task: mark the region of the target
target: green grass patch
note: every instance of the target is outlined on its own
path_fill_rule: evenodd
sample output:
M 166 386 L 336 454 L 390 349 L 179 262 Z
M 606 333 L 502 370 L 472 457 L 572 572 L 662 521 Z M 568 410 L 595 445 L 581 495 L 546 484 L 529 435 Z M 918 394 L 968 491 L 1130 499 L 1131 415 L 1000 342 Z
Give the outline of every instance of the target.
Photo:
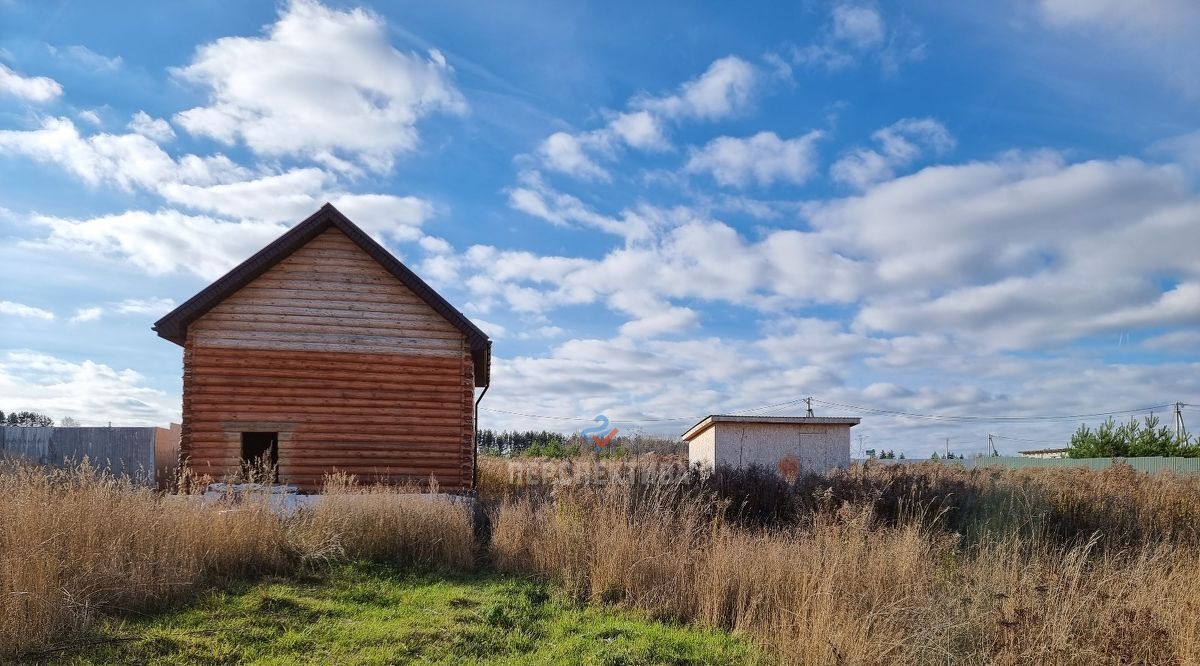
M 355 565 L 336 568 L 311 578 L 267 581 L 208 592 L 188 606 L 150 617 L 111 619 L 71 648 L 38 656 L 48 664 L 463 664 L 728 664 L 763 663 L 762 655 L 744 641 L 721 632 L 662 624 L 608 609 L 575 605 L 553 588 L 527 580 L 491 573 L 463 576 L 402 573 L 384 566 Z

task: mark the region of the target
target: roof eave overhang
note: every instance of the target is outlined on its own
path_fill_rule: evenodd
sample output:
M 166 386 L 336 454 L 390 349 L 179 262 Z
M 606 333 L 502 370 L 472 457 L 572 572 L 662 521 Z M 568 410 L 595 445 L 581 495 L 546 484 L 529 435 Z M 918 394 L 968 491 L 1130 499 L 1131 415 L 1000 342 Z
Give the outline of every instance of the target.
M 843 425 L 849 428 L 860 423 L 861 419 L 854 417 L 759 417 L 731 415 L 710 415 L 705 417 L 686 431 L 681 437 L 684 441 L 691 441 L 701 434 L 719 423 L 730 423 L 776 425 Z

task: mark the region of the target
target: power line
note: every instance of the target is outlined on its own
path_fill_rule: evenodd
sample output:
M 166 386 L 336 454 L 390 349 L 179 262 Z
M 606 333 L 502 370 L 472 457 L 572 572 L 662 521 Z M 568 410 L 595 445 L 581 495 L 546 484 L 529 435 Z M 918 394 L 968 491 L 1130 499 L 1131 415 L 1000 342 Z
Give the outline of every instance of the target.
M 805 398 L 798 398 L 792 400 L 754 408 L 750 408 L 739 410 L 734 410 L 731 414 L 736 414 L 740 413 L 746 415 L 753 413 L 762 414 L 766 412 L 774 411 L 780 408 L 786 407 L 798 404 L 805 401 Z
M 819 400 L 813 397 L 813 402 L 826 406 L 855 410 L 870 413 L 940 421 L 961 422 L 1006 422 L 1071 420 L 1143 412 L 1170 407 L 1172 404 L 1163 404 L 1131 409 L 1085 414 L 1057 415 L 994 416 L 963 416 L 924 414 L 892 410 L 872 408 L 836 402 Z
M 592 418 L 568 416 L 541 415 L 517 412 L 492 408 L 480 407 L 482 411 L 539 419 L 554 420 L 589 422 L 594 422 Z M 635 424 L 640 423 L 669 422 L 702 418 L 700 417 L 683 416 L 685 417 L 661 418 L 650 418 L 634 420 L 630 420 L 610 419 L 610 423 Z
M 1061 440 L 1037 440 L 1024 438 L 1020 438 L 1002 435 L 993 435 L 996 439 L 1000 439 L 1031 444 L 1054 445 L 1061 445 L 1069 443 L 1069 438 Z
M 824 406 L 858 411 L 864 413 L 958 423 L 1003 422 L 1044 422 L 1063 421 L 1138 413 L 1173 407 L 1172 403 L 1129 409 L 1083 414 L 1056 415 L 986 416 L 962 416 L 918 413 L 869 407 L 805 397 L 761 406 L 732 411 L 731 414 L 760 415 L 802 403 L 814 403 Z M 485 407 L 479 407 L 482 411 L 536 419 L 592 423 L 594 419 L 585 417 L 535 414 Z M 612 423 L 632 424 L 645 423 L 667 423 L 705 418 L 702 416 L 680 416 L 622 420 L 610 419 Z M 1002 435 L 994 435 L 1001 439 L 1051 445 L 1055 441 L 1026 439 Z M 1200 407 L 1181 403 L 1184 409 Z
M 485 407 L 479 407 L 483 411 L 538 419 L 585 422 L 591 423 L 595 419 L 583 417 L 533 414 Z M 806 398 L 798 398 L 793 400 L 730 411 L 730 414 L 752 415 L 793 405 L 803 402 Z M 665 417 L 630 420 L 610 419 L 610 423 L 634 424 L 643 423 L 673 422 L 677 421 L 698 420 L 705 416 L 681 416 L 679 417 Z
M 480 407 L 480 410 L 495 413 L 518 416 L 529 418 L 552 420 L 585 421 L 592 421 L 582 417 L 558 416 L 542 415 L 523 413 L 486 407 Z

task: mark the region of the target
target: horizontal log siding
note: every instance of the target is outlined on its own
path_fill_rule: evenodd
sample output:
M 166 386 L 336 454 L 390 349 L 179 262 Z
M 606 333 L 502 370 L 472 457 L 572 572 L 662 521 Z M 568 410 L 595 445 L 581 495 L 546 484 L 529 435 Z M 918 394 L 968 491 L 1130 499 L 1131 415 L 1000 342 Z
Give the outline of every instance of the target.
M 308 352 L 331 351 L 457 358 L 461 355 L 465 336 L 336 228 L 330 228 L 188 326 L 188 341 L 197 345 L 249 349 L 285 349 Z
M 474 367 L 465 336 L 335 229 L 324 233 L 191 324 L 184 352 L 184 372 L 182 452 L 193 471 L 222 479 L 239 472 L 242 431 L 279 432 L 279 479 L 308 491 L 319 490 L 323 475 L 339 470 L 367 481 L 427 483 L 432 476 L 443 490 L 464 490 L 472 487 Z
M 471 355 L 465 350 L 456 358 L 334 352 L 307 352 L 213 347 L 189 343 L 185 348 L 183 453 L 193 471 L 220 479 L 239 472 L 242 431 L 279 432 L 279 479 L 309 492 L 319 490 L 323 475 L 336 470 L 354 474 L 363 481 L 426 482 L 433 476 L 444 490 L 466 490 L 472 485 L 473 384 Z M 370 388 L 342 389 L 343 384 L 363 385 Z

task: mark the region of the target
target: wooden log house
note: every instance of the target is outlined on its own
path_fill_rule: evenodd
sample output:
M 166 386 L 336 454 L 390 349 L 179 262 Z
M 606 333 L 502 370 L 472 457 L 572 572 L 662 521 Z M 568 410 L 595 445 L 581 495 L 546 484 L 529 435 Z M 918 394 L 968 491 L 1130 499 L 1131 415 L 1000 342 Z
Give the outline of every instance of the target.
M 354 474 L 363 482 L 428 483 L 432 477 L 443 490 L 464 491 L 474 487 L 476 387 L 488 387 L 491 343 L 486 335 L 414 273 L 329 204 L 155 323 L 156 334 L 184 347 L 181 456 L 193 471 L 220 479 L 236 477 L 245 462 L 264 456 L 277 463 L 279 481 L 318 492 L 324 475 L 336 471 Z

